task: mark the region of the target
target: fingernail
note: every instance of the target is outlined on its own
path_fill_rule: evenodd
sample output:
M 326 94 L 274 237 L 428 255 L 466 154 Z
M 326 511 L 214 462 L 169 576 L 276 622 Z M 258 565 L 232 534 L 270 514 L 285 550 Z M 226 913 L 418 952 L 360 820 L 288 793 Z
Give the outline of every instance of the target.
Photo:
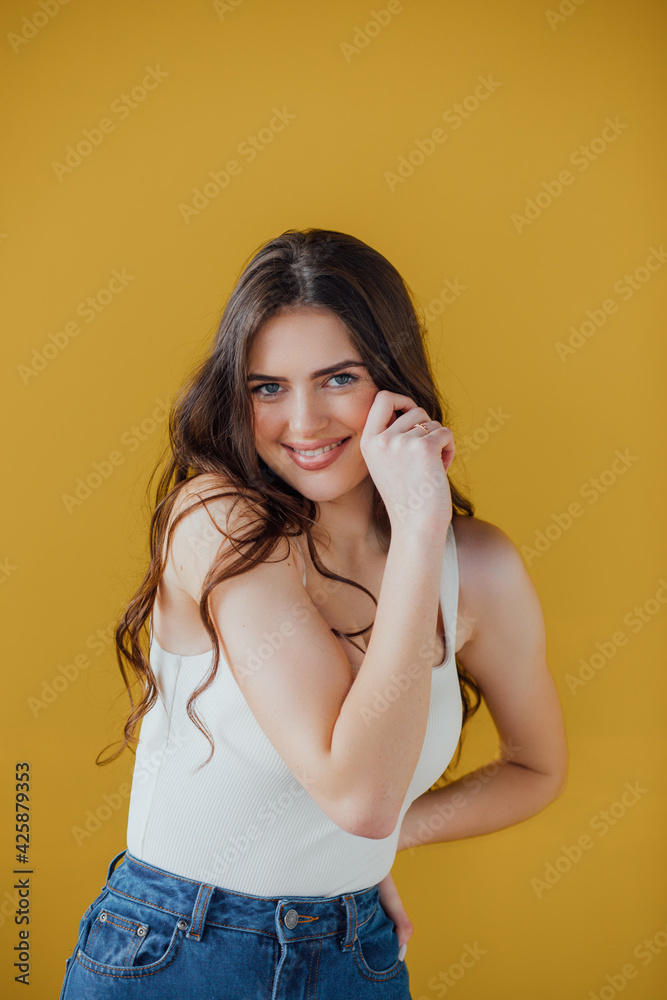
M 407 949 L 407 943 L 403 943 L 400 948 L 399 951 L 398 956 L 399 960 L 403 961 L 404 960 Z

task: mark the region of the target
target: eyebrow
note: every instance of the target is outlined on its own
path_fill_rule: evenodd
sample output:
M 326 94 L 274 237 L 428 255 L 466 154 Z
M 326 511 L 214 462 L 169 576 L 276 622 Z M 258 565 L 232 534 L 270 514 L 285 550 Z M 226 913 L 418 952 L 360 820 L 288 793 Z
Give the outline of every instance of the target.
M 346 360 L 317 371 L 311 374 L 310 378 L 314 379 L 332 374 L 344 368 L 355 367 L 366 367 L 365 363 L 355 360 Z M 284 377 L 277 376 L 270 376 L 256 373 L 252 373 L 247 376 L 247 381 L 261 380 L 271 382 L 284 382 L 289 380 Z

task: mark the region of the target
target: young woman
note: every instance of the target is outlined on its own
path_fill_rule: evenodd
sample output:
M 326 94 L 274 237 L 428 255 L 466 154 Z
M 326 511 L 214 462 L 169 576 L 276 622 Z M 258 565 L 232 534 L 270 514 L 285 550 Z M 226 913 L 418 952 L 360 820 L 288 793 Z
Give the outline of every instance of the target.
M 261 247 L 242 272 L 223 313 L 212 347 L 175 401 L 170 419 L 170 460 L 158 486 L 152 523 L 150 568 L 117 629 L 118 658 L 132 704 L 119 753 L 138 739 L 125 848 L 110 862 L 104 887 L 82 916 L 60 999 L 108 997 L 213 998 L 410 998 L 405 949 L 413 929 L 390 874 L 397 849 L 481 834 L 512 825 L 542 810 L 564 789 L 567 753 L 558 695 L 545 658 L 544 622 L 539 601 L 517 549 L 502 530 L 473 516 L 473 506 L 447 478 L 456 447 L 429 366 L 412 294 L 392 264 L 362 241 L 341 232 L 289 230 Z M 433 790 L 459 746 L 462 726 L 482 694 L 498 729 L 503 749 L 482 782 L 464 778 Z

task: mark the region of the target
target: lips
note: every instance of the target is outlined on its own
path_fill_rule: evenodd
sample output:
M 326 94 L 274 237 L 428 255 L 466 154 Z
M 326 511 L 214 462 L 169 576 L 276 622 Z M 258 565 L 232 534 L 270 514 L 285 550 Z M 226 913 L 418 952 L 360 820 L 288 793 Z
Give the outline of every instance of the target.
M 313 442 L 303 441 L 282 441 L 286 448 L 292 448 L 296 451 L 316 451 L 320 448 L 325 448 L 332 444 L 338 444 L 339 441 L 343 441 L 346 439 L 342 436 L 337 438 L 322 438 L 318 441 Z
M 326 439 L 308 444 L 295 443 L 285 444 L 285 446 L 299 453 L 308 457 L 313 457 L 316 455 L 324 453 L 340 445 L 346 438 L 338 438 L 336 439 Z
M 338 438 L 324 439 L 314 442 L 301 442 L 283 443 L 282 446 L 296 465 L 303 469 L 310 470 L 318 470 L 327 466 L 336 461 L 345 448 L 350 438 Z

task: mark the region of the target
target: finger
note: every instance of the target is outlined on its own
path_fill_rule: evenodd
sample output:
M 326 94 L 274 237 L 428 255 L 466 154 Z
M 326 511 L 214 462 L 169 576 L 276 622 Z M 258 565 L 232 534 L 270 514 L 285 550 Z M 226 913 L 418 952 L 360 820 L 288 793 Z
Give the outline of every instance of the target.
M 440 424 L 434 421 L 431 421 L 426 424 L 432 428 L 425 434 L 424 427 L 420 424 L 413 427 L 408 433 L 415 432 L 415 436 L 419 435 L 423 438 L 428 440 L 428 447 L 433 448 L 440 447 L 441 451 L 446 451 L 453 461 L 455 448 L 454 439 L 451 429 Z
M 403 411 L 416 407 L 415 401 L 406 396 L 390 392 L 387 390 L 379 390 L 370 408 L 363 433 L 378 434 L 386 430 L 395 411 Z
M 393 921 L 396 929 L 400 945 L 406 945 L 414 929 L 405 909 L 396 886 L 392 878 L 391 882 L 382 882 L 380 896 L 383 908 Z
M 440 452 L 443 465 L 447 472 L 453 461 L 455 452 L 455 446 L 454 437 L 451 429 L 443 426 L 439 426 L 424 436 L 429 438 L 429 443 L 431 447 L 440 447 Z
M 399 433 L 408 431 L 418 423 L 426 422 L 430 422 L 430 416 L 423 408 L 415 406 L 397 418 L 392 426 L 392 430 Z
M 442 425 L 436 420 L 430 420 L 428 421 L 422 421 L 415 423 L 412 429 L 421 432 L 422 436 L 440 428 Z

